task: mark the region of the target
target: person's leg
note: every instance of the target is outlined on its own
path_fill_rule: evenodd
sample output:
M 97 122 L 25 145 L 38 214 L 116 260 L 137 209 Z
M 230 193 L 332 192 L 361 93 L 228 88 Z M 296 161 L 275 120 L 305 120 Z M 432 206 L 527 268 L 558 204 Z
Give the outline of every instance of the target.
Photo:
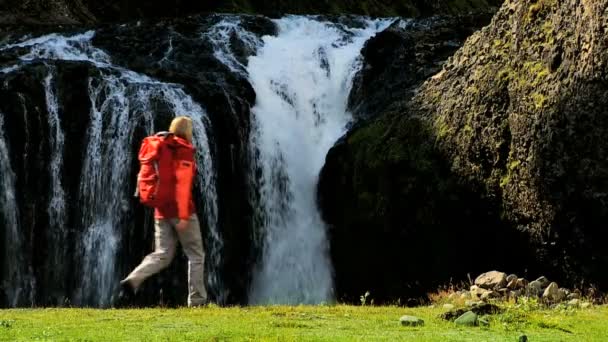
M 191 216 L 189 225 L 187 229 L 177 233 L 183 248 L 184 252 L 187 256 L 189 261 L 188 278 L 188 287 L 189 291 L 188 300 L 188 306 L 198 306 L 207 303 L 207 294 L 205 286 L 204 269 L 204 261 L 205 257 L 199 223 L 197 214 Z
M 170 264 L 174 257 L 176 246 L 176 235 L 170 220 L 164 219 L 157 219 L 155 222 L 155 251 L 145 257 L 141 264 L 134 269 L 121 283 L 122 284 L 128 283 L 134 291 L 142 284 L 145 279 L 159 272 Z

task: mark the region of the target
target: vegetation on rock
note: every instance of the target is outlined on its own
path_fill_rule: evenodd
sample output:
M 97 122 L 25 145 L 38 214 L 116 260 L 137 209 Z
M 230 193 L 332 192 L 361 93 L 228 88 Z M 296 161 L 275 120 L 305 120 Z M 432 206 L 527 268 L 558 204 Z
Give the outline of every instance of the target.
M 506 260 L 499 257 L 503 253 L 518 261 L 503 268 L 515 272 L 540 268 L 552 278 L 571 284 L 582 281 L 608 286 L 606 273 L 608 232 L 604 227 L 608 214 L 608 131 L 608 44 L 604 37 L 607 30 L 607 2 L 535 1 L 507 1 L 489 25 L 469 38 L 462 49 L 419 89 L 410 102 L 404 89 L 404 100 L 391 102 L 382 116 L 351 133 L 330 152 L 321 178 L 320 195 L 326 218 L 331 225 L 334 236 L 351 235 L 351 240 L 367 239 L 365 251 L 369 250 L 369 237 L 389 232 L 398 242 L 382 246 L 382 252 L 393 257 L 381 267 L 400 271 L 394 278 L 404 284 L 418 277 L 411 270 L 412 261 L 405 260 L 430 255 L 444 271 L 443 277 L 462 277 L 467 274 L 447 265 L 457 264 L 473 273 L 475 266 L 496 256 L 495 267 Z M 520 249 L 521 240 L 502 240 L 494 245 L 490 238 L 523 232 L 533 252 L 522 259 L 528 249 Z M 487 254 L 485 248 L 490 246 L 501 252 Z M 467 253 L 471 248 L 477 251 L 476 261 Z M 414 233 L 421 231 L 428 235 L 426 239 Z M 340 207 L 331 204 L 339 199 Z

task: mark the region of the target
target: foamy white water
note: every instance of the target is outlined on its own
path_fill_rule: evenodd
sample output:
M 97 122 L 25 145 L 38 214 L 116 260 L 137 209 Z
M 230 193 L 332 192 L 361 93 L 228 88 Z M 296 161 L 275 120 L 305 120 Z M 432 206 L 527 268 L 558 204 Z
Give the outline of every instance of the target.
M 332 266 L 329 257 L 327 233 L 315 201 L 317 178 L 328 150 L 344 132 L 352 116 L 347 110 L 347 99 L 351 89 L 353 77 L 360 68 L 360 52 L 365 42 L 376 33 L 389 25 L 390 21 L 367 21 L 362 30 L 304 17 L 287 17 L 276 21 L 280 31 L 277 37 L 266 36 L 256 56 L 250 58 L 247 71 L 257 96 L 256 104 L 253 110 L 253 125 L 251 137 L 252 155 L 260 154 L 256 165 L 262 169 L 262 179 L 258 180 L 261 195 L 259 206 L 263 219 L 263 251 L 260 264 L 254 275 L 250 298 L 251 304 L 314 304 L 333 300 Z
M 51 195 L 47 210 L 49 215 L 49 257 L 45 263 L 47 268 L 46 273 L 49 277 L 48 282 L 48 290 L 53 291 L 52 295 L 59 305 L 63 304 L 67 297 L 64 286 L 66 274 L 65 271 L 65 262 L 67 255 L 67 249 L 65 245 L 67 239 L 68 229 L 65 222 L 66 216 L 66 211 L 65 194 L 61 178 L 63 167 L 63 154 L 65 138 L 60 119 L 59 106 L 53 79 L 54 70 L 50 68 L 48 76 L 44 80 L 45 97 L 48 115 L 49 132 L 51 156 L 50 165 Z
M 246 77 L 247 75 L 247 67 L 235 57 L 230 44 L 231 37 L 234 36 L 244 44 L 255 51 L 262 46 L 262 42 L 260 38 L 251 32 L 244 30 L 241 26 L 241 18 L 237 16 L 227 16 L 203 34 L 210 40 L 214 47 L 214 56 L 234 72 Z

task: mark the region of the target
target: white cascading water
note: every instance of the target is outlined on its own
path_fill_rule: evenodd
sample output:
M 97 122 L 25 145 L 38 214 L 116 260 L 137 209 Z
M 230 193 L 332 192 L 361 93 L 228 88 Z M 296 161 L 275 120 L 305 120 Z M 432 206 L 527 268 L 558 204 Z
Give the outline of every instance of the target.
M 251 139 L 252 155 L 260 154 L 256 165 L 262 169 L 262 179 L 258 180 L 260 195 L 259 209 L 263 217 L 263 250 L 260 264 L 254 275 L 250 299 L 251 304 L 314 304 L 333 300 L 333 281 L 326 228 L 316 204 L 316 186 L 318 176 L 328 151 L 338 138 L 345 132 L 352 115 L 347 111 L 347 100 L 354 76 L 360 67 L 360 52 L 366 40 L 389 25 L 390 21 L 367 21 L 363 28 L 354 28 L 304 17 L 287 17 L 275 21 L 279 29 L 279 36 L 266 36 L 256 56 L 250 57 L 247 69 L 249 78 L 256 93 L 256 106 L 252 108 L 253 120 Z
M 231 37 L 233 36 L 247 46 L 255 51 L 262 45 L 261 39 L 254 34 L 245 30 L 241 26 L 241 18 L 238 16 L 227 16 L 211 27 L 208 31 L 204 33 L 204 37 L 207 37 L 213 45 L 214 49 L 214 56 L 225 65 L 229 67 L 231 71 L 247 78 L 247 67 L 240 62 L 235 56 L 231 48 Z
M 23 237 L 19 220 L 19 210 L 15 194 L 15 175 L 12 169 L 9 155 L 4 134 L 4 114 L 0 112 L 0 216 L 3 220 L 2 224 L 6 235 L 2 237 L 4 241 L 2 245 L 5 246 L 2 257 L 4 261 L 4 265 L 0 265 L 3 271 L 1 287 L 4 291 L 9 307 L 15 307 L 29 299 L 29 304 L 32 305 L 34 296 L 32 283 L 31 271 L 23 255 Z
M 132 155 L 132 138 L 135 127 L 142 122 L 150 134 L 154 133 L 153 120 L 154 107 L 151 101 L 161 101 L 174 110 L 174 114 L 190 116 L 195 126 L 194 143 L 197 148 L 198 179 L 197 187 L 205 201 L 205 218 L 210 232 L 207 256 L 210 260 L 210 268 L 207 272 L 207 282 L 220 301 L 226 296 L 217 274 L 221 261 L 222 240 L 217 227 L 217 196 L 215 188 L 216 177 L 206 132 L 210 128 L 206 112 L 187 95 L 179 85 L 159 82 L 143 75 L 112 65 L 109 57 L 103 51 L 92 46 L 91 40 L 95 33 L 90 32 L 69 37 L 53 34 L 7 46 L 2 50 L 14 47 L 29 47 L 30 51 L 19 59 L 25 62 L 35 60 L 87 61 L 99 68 L 100 76 L 89 78 L 89 93 L 91 104 L 91 121 L 87 133 L 87 147 L 80 186 L 80 207 L 83 236 L 79 247 L 82 253 L 81 285 L 74 297 L 75 304 L 106 307 L 111 304 L 118 280 L 116 255 L 120 245 L 121 227 L 126 226 L 126 215 L 130 209 L 132 192 L 128 189 Z M 56 186 L 61 186 L 60 181 L 55 181 L 55 172 L 61 168 L 61 158 L 54 153 L 50 164 L 53 179 L 53 194 L 49 210 L 51 215 L 61 201 Z M 58 116 L 56 111 L 50 114 L 53 152 L 58 147 L 63 136 L 57 132 L 59 121 L 53 124 L 54 118 Z M 51 88 L 52 78 L 46 78 L 47 106 L 56 109 L 56 99 Z M 20 64 L 1 70 L 6 73 L 19 70 Z
M 59 306 L 64 303 L 67 295 L 64 291 L 65 276 L 65 270 L 66 250 L 65 243 L 67 236 L 68 229 L 65 222 L 66 214 L 65 194 L 61 178 L 61 174 L 63 169 L 63 154 L 65 138 L 61 124 L 58 101 L 53 83 L 53 71 L 52 67 L 48 75 L 44 80 L 45 95 L 48 117 L 51 156 L 50 165 L 51 195 L 48 207 L 49 223 L 49 246 L 50 256 L 46 259 L 47 274 L 49 275 L 48 286 L 52 293 L 53 298 Z

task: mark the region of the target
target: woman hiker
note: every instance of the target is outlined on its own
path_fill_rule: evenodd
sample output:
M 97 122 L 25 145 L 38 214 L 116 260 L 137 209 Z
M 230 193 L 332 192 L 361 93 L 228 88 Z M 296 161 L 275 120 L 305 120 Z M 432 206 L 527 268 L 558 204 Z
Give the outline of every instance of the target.
M 129 301 L 143 282 L 149 277 L 159 272 L 170 264 L 175 255 L 177 240 L 179 240 L 188 259 L 188 307 L 205 305 L 207 301 L 207 295 L 204 280 L 204 253 L 199 223 L 192 197 L 193 181 L 196 173 L 195 158 L 195 150 L 192 144 L 193 128 L 191 118 L 181 116 L 175 118 L 171 123 L 169 130 L 170 134 L 163 138 L 163 144 L 171 150 L 169 165 L 172 183 L 171 194 L 174 198 L 159 207 L 155 207 L 155 250 L 144 258 L 140 265 L 135 268 L 127 277 L 120 282 L 121 286 L 120 302 Z

